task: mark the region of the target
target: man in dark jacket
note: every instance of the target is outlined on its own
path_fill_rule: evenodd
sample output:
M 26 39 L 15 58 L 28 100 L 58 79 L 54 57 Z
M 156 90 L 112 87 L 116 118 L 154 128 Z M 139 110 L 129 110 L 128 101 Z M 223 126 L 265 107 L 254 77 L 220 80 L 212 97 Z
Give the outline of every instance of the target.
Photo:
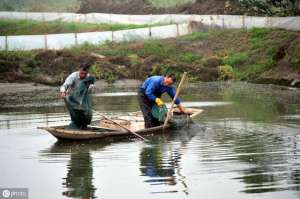
M 159 107 L 164 105 L 164 103 L 161 99 L 161 95 L 166 92 L 167 92 L 169 96 L 173 99 L 175 96 L 176 91 L 174 87 L 170 86 L 176 81 L 176 78 L 174 74 L 169 74 L 171 75 L 163 76 L 152 76 L 146 79 L 144 83 L 142 85 L 139 90 L 138 98 L 139 100 L 139 104 L 144 117 L 145 125 L 146 128 L 149 128 L 161 125 L 161 124 L 157 119 L 153 117 L 152 112 L 152 108 L 156 103 Z M 177 98 L 175 102 L 178 108 L 181 112 L 184 112 L 184 109 L 179 98 Z

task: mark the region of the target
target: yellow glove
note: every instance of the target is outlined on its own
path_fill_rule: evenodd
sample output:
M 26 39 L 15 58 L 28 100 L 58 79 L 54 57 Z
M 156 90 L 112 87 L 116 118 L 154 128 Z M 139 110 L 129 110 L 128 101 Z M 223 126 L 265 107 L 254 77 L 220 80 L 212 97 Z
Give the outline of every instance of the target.
M 160 98 L 156 98 L 155 101 L 158 106 L 160 106 L 160 107 L 164 105 L 164 103 Z

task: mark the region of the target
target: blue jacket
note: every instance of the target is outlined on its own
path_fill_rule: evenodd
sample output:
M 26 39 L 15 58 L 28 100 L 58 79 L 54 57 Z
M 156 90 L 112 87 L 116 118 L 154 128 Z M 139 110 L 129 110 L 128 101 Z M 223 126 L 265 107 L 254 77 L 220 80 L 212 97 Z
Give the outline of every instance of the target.
M 148 78 L 147 78 L 141 87 L 142 92 L 144 92 L 148 99 L 152 101 L 155 101 L 156 98 L 160 98 L 163 93 L 166 92 L 167 92 L 169 96 L 173 99 L 176 93 L 175 90 L 175 88 L 170 86 L 164 86 L 163 84 L 164 76 L 152 76 Z M 177 105 L 181 103 L 180 99 L 178 98 L 176 98 L 175 102 Z

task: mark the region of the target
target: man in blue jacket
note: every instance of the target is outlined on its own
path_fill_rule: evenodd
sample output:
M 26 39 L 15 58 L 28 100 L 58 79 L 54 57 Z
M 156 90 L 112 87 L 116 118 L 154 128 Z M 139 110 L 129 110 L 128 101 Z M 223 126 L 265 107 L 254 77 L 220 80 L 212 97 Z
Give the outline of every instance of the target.
M 174 74 L 169 74 L 171 75 L 161 76 L 152 76 L 148 78 L 147 78 L 140 88 L 138 96 L 139 100 L 139 104 L 144 117 L 145 125 L 146 128 L 149 128 L 161 125 L 161 124 L 157 119 L 153 117 L 151 112 L 153 105 L 157 104 L 158 106 L 162 106 L 165 104 L 164 103 L 161 99 L 161 95 L 166 92 L 167 92 L 169 96 L 173 99 L 175 95 L 176 91 L 174 87 L 170 86 L 176 82 L 176 78 Z M 184 109 L 179 98 L 177 98 L 175 102 L 178 108 L 181 112 L 184 112 Z

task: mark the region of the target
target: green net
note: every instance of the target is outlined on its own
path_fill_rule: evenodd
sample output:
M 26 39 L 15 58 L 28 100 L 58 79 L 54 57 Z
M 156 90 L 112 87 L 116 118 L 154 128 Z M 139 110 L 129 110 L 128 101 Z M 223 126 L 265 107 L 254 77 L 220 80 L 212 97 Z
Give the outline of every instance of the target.
M 152 108 L 152 114 L 154 118 L 158 119 L 158 121 L 163 122 L 164 122 L 165 119 L 167 114 L 168 110 L 166 106 L 167 105 L 160 106 L 162 107 L 155 105 Z
M 68 96 L 64 98 L 66 105 L 67 108 L 70 114 L 72 122 L 69 126 L 71 128 L 80 129 L 84 129 L 91 123 L 92 117 L 92 113 L 91 100 L 88 91 L 90 84 L 94 84 L 95 80 L 95 78 L 91 76 L 89 76 L 82 80 L 81 80 L 72 93 Z

